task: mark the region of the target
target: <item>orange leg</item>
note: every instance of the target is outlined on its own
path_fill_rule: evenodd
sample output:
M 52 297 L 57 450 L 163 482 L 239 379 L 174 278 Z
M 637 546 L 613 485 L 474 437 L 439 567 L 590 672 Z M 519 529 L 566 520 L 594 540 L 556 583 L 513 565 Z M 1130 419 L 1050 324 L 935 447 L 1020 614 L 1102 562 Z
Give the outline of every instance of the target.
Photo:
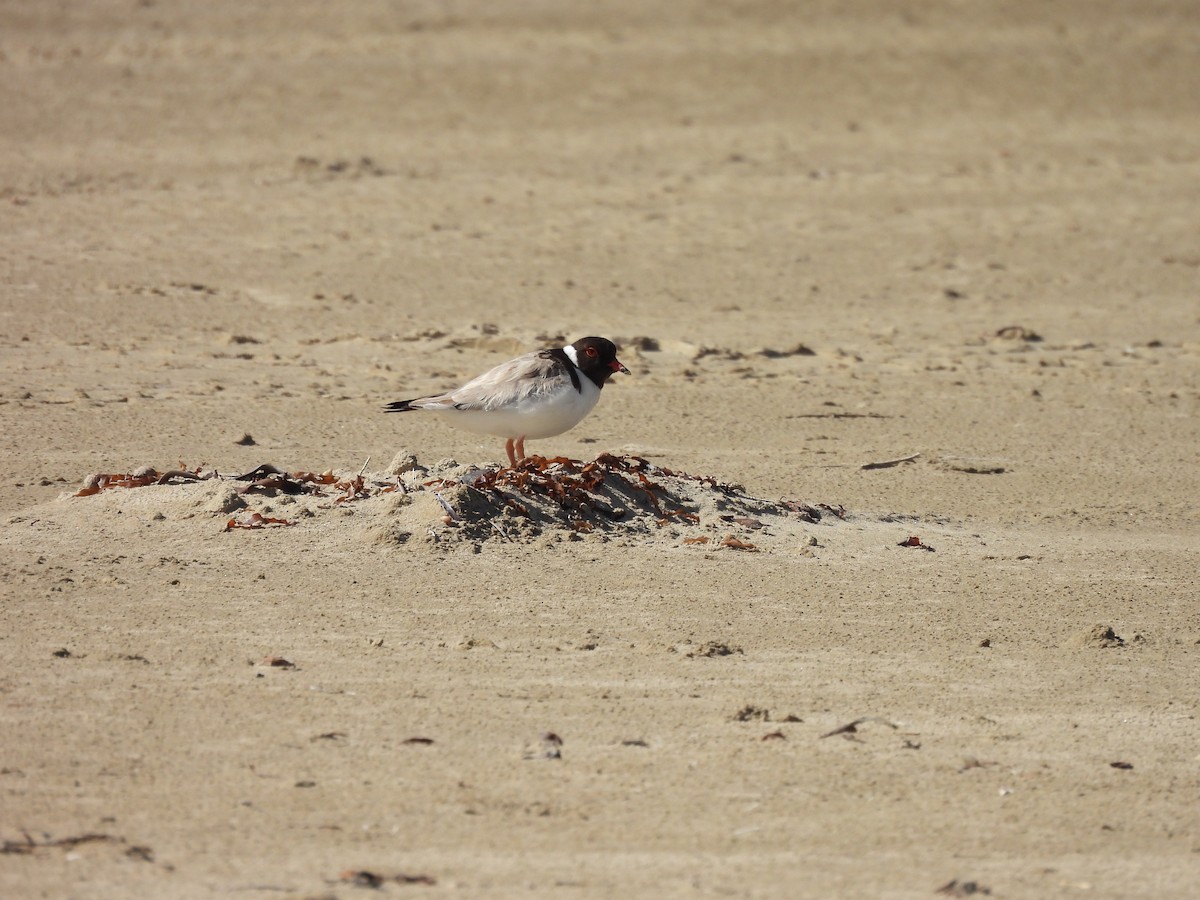
M 511 467 L 516 467 L 517 463 L 517 458 L 514 453 L 514 438 L 510 438 L 506 440 L 505 449 Z
M 515 445 L 517 458 L 519 462 L 523 462 L 527 458 L 524 447 L 524 436 L 522 436 L 518 438 L 517 437 Z

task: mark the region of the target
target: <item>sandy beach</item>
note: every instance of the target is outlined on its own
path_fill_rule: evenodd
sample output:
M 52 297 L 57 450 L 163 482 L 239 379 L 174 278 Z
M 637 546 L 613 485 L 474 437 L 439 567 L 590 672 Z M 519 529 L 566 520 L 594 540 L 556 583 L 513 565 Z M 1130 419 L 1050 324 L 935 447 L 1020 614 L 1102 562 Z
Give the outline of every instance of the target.
M 1015 2 L 350 3 L 0 2 L 0 895 L 7 897 L 572 897 L 1187 898 L 1200 882 L 1200 228 L 1200 17 L 1193 3 Z M 527 449 L 603 475 L 585 509 L 475 480 L 504 461 L 503 441 L 453 429 L 433 416 L 381 414 L 383 403 L 448 389 L 509 358 L 587 335 L 611 337 L 626 365 L 579 427 Z M 88 477 L 145 470 L 179 475 L 87 491 Z M 231 479 L 267 463 L 285 475 L 258 485 Z

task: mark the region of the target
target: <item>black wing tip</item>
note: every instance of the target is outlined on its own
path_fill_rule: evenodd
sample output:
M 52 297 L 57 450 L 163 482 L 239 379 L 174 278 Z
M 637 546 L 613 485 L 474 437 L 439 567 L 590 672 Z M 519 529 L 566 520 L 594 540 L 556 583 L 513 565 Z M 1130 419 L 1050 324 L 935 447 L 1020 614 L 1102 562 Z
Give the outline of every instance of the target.
M 415 408 L 411 406 L 412 400 L 401 400 L 392 402 L 387 404 L 382 407 L 382 412 L 398 412 L 409 411 Z

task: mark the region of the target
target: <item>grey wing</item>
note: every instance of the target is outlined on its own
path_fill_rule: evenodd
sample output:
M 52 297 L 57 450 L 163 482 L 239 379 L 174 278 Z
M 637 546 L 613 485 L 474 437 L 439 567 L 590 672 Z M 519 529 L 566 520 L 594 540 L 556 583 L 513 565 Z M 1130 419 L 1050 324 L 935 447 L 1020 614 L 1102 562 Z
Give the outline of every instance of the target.
M 536 395 L 560 389 L 569 376 L 560 361 L 541 352 L 534 352 L 501 364 L 457 389 L 437 398 L 446 401 L 445 406 L 469 410 L 496 410 L 524 401 Z

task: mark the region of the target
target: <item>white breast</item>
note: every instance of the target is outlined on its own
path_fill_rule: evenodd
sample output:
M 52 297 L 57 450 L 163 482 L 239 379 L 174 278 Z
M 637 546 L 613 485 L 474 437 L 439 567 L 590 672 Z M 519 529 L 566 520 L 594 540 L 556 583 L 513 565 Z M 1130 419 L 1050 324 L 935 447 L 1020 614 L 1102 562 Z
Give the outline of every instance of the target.
M 559 435 L 574 427 L 596 406 L 601 391 L 589 378 L 580 376 L 581 390 L 577 391 L 568 381 L 561 389 L 531 396 L 504 408 L 489 410 L 463 410 L 455 409 L 437 410 L 451 423 L 472 432 L 510 438 L 538 439 Z

